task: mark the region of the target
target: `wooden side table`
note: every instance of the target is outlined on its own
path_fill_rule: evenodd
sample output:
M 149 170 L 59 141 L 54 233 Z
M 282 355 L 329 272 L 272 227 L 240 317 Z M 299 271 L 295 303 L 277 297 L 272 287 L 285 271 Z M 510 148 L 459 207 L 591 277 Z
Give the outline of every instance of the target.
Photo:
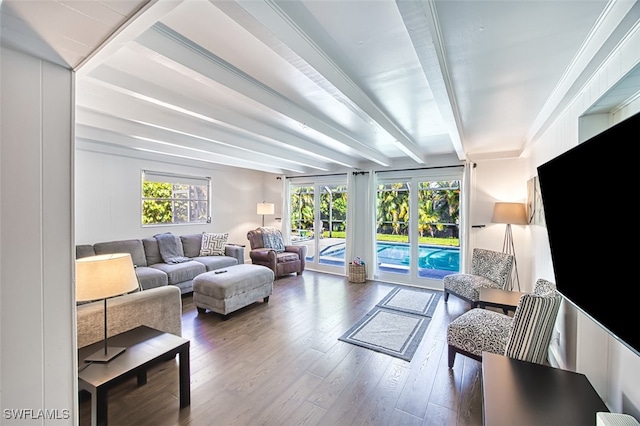
M 172 334 L 163 332 L 145 326 L 141 326 L 125 332 L 108 338 L 109 345 L 126 347 L 126 351 L 107 363 L 85 363 L 84 359 L 104 346 L 103 341 L 78 349 L 78 360 L 79 370 L 78 374 L 79 388 L 89 391 L 91 395 L 91 407 L 92 425 L 107 425 L 108 417 L 108 389 L 132 375 L 136 375 L 139 386 L 147 383 L 147 369 L 156 362 L 179 355 L 180 408 L 190 406 L 190 365 L 189 352 L 190 344 L 189 340 Z
M 478 301 L 477 306 L 481 308 L 485 308 L 488 306 L 501 308 L 506 315 L 509 310 L 515 311 L 521 296 L 526 293 L 490 288 L 481 288 Z

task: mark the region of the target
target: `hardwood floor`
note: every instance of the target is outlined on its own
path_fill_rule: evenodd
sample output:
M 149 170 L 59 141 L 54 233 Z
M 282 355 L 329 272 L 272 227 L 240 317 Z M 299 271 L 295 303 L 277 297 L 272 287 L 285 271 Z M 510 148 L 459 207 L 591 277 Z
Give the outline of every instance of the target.
M 191 340 L 191 406 L 180 410 L 177 360 L 163 362 L 149 370 L 147 384 L 137 388 L 135 377 L 118 385 L 109 392 L 109 424 L 114 425 L 478 425 L 482 424 L 481 363 L 459 355 L 453 369 L 447 367 L 446 326 L 450 321 L 468 309 L 468 305 L 451 296 L 446 305 L 441 297 L 428 330 L 413 359 L 409 362 L 342 342 L 337 339 L 395 286 L 381 282 L 351 283 L 344 277 L 306 271 L 301 277 L 294 275 L 276 280 L 269 303 L 259 302 L 234 313 L 224 322 L 218 314 L 198 314 L 190 296 L 183 297 L 183 336 Z M 90 399 L 82 398 L 80 405 L 80 425 L 90 425 Z

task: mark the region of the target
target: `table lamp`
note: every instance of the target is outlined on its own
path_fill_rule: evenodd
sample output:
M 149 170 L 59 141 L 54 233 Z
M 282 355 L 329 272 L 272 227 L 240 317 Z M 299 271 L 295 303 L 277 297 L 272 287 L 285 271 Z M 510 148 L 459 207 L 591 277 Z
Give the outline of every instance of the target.
M 274 214 L 274 205 L 275 204 L 271 203 L 262 202 L 257 204 L 257 214 L 262 215 L 262 227 L 264 227 L 264 216 L 266 215 L 270 215 Z
M 80 258 L 76 260 L 76 302 L 104 299 L 104 348 L 86 358 L 84 362 L 108 362 L 124 351 L 125 347 L 107 347 L 107 299 L 116 296 L 136 290 L 139 286 L 131 256 L 127 253 L 117 253 Z
M 526 205 L 522 203 L 499 202 L 495 204 L 492 219 L 492 223 L 502 223 L 506 224 L 505 236 L 503 242 L 502 252 L 513 255 L 514 260 L 513 264 L 514 266 L 515 276 L 511 276 L 511 281 L 510 290 L 512 290 L 514 281 L 517 283 L 518 291 L 520 291 L 520 287 L 514 243 L 511 226 L 512 224 L 519 225 L 524 225 L 528 224 L 528 220 L 526 212 Z

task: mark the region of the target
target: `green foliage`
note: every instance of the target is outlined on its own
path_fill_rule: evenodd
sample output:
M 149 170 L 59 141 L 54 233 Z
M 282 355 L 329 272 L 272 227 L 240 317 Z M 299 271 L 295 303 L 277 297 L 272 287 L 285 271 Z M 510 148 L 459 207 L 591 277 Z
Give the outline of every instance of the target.
M 196 222 L 206 222 L 208 218 L 208 187 L 202 186 L 144 181 L 143 186 L 142 220 L 143 224 L 170 224 Z
M 459 215 L 460 193 L 459 181 L 429 181 L 420 183 L 416 191 L 418 199 L 418 237 L 420 243 L 450 246 L 459 246 Z M 410 186 L 404 182 L 378 185 L 376 217 L 378 241 L 409 242 L 410 201 Z M 323 237 L 343 238 L 345 231 L 347 203 L 346 186 L 325 186 L 320 195 L 320 217 L 323 227 Z M 291 194 L 291 222 L 293 230 L 312 230 L 314 222 L 314 186 L 293 187 Z
M 148 182 L 144 181 L 143 184 L 143 197 L 142 216 L 143 224 L 163 224 L 172 223 L 172 202 L 166 199 L 172 199 L 172 183 Z

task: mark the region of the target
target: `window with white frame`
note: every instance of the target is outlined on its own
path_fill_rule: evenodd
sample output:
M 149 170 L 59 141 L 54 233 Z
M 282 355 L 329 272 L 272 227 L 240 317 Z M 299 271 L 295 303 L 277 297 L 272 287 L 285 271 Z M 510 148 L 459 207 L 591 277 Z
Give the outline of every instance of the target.
M 205 223 L 211 223 L 210 204 L 210 177 L 198 177 L 143 170 L 142 175 L 142 194 L 141 198 L 142 210 L 142 226 L 148 226 Z

